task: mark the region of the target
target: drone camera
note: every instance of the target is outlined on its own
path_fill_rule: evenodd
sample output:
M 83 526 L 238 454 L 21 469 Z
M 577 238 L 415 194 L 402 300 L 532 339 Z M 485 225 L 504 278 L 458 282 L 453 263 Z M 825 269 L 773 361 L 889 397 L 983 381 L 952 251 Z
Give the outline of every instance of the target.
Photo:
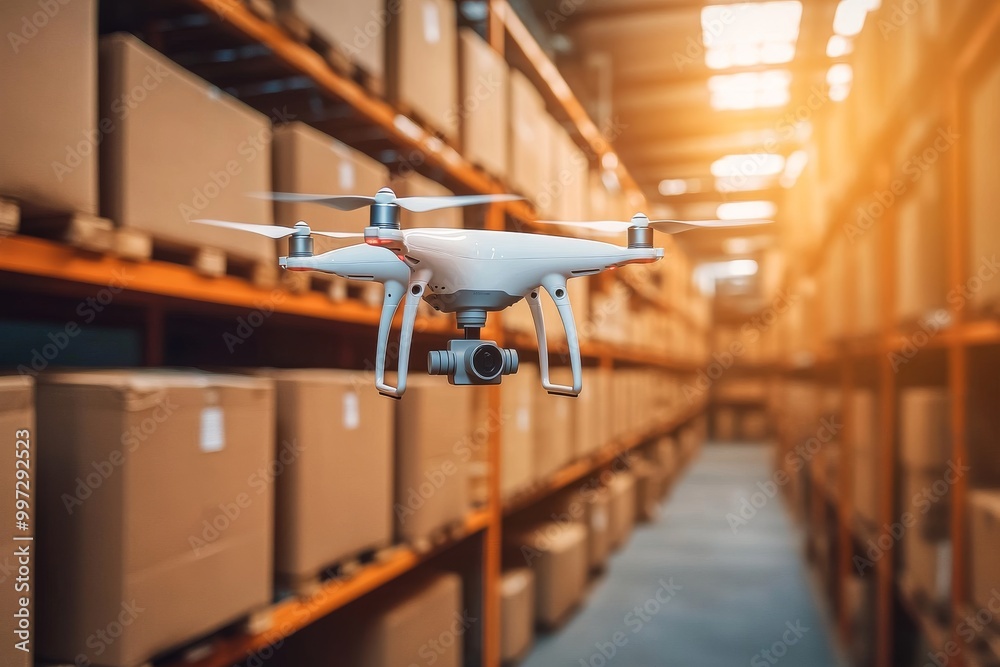
M 457 339 L 449 341 L 447 350 L 439 350 L 428 352 L 428 373 L 432 375 L 447 375 L 452 385 L 481 385 L 500 384 L 502 376 L 516 373 L 518 368 L 518 355 L 515 349 L 501 348 L 492 341 Z

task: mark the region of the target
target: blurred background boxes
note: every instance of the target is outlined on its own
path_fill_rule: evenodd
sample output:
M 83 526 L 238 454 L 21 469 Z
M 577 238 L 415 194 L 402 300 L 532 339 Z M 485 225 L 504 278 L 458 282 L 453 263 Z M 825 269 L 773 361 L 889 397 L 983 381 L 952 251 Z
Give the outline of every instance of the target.
M 131 35 L 117 34 L 101 38 L 101 118 L 112 118 L 116 130 L 105 135 L 101 148 L 101 212 L 119 226 L 147 234 L 157 246 L 193 251 L 208 247 L 220 251 L 223 261 L 233 258 L 273 268 L 275 244 L 263 236 L 191 224 L 192 219 L 209 218 L 264 224 L 273 224 L 272 203 L 246 194 L 271 191 L 271 120 L 188 72 Z
M 281 579 L 294 586 L 318 582 L 323 569 L 389 545 L 393 539 L 394 406 L 369 389 L 366 376 L 355 371 L 308 369 L 266 371 L 274 381 L 276 394 L 277 440 L 283 471 L 276 479 L 275 568 Z
M 635 486 L 635 477 L 629 472 L 622 471 L 613 475 L 607 485 L 609 496 L 609 544 L 612 551 L 620 549 L 628 540 L 633 530 L 637 514 Z
M 501 461 L 500 479 L 501 497 L 505 499 L 531 485 L 536 479 L 535 473 L 536 421 L 542 416 L 537 413 L 535 397 L 540 382 L 537 366 L 527 363 L 521 363 L 516 374 L 506 377 L 501 385 L 501 402 L 503 413 L 500 433 Z
M 533 570 L 527 566 L 504 570 L 500 583 L 501 611 L 501 661 L 505 664 L 515 662 L 527 655 L 534 642 L 535 610 L 535 579 Z
M 994 148 L 1000 141 L 1000 130 L 995 121 L 1000 110 L 1000 67 L 994 61 L 975 83 L 969 94 L 968 105 L 968 134 L 974 138 L 966 142 L 964 173 L 967 179 L 969 230 L 966 260 L 969 280 L 982 268 L 986 269 L 985 275 L 996 275 L 997 267 L 984 266 L 984 260 L 997 261 L 994 256 L 1000 254 L 1000 227 L 996 223 L 995 213 L 1000 207 L 1000 194 L 990 168 L 995 158 Z M 969 297 L 975 310 L 996 313 L 1000 303 L 1000 279 L 981 280 L 977 289 L 970 289 Z
M 389 99 L 407 113 L 411 113 L 451 143 L 457 143 L 459 135 L 458 92 L 458 47 L 455 4 L 448 0 L 398 0 L 396 13 L 387 24 L 387 86 Z
M 464 28 L 459 31 L 460 56 L 459 60 L 460 78 L 460 98 L 457 112 L 460 118 L 462 151 L 466 159 L 498 177 L 505 178 L 508 173 L 508 145 L 507 136 L 509 105 L 509 68 L 504 58 L 471 29 Z
M 534 573 L 535 585 L 535 618 L 538 626 L 552 628 L 561 624 L 582 598 L 588 575 L 588 552 L 586 528 L 581 524 L 573 522 L 563 523 L 546 522 L 534 524 L 508 537 L 509 542 L 516 547 Z
M 543 171 L 539 147 L 548 144 L 548 127 L 544 121 L 545 104 L 541 95 L 524 74 L 515 69 L 510 69 L 509 114 L 509 158 L 510 164 L 509 185 L 516 192 L 535 200 L 540 188 L 548 174 Z
M 58 212 L 78 212 L 94 215 L 98 213 L 98 145 L 118 126 L 120 115 L 97 114 L 97 3 L 92 0 L 81 0 L 59 5 L 59 20 L 46 20 L 45 30 L 35 28 L 29 39 L 23 37 L 24 25 L 40 8 L 37 0 L 8 0 L 0 5 L 0 25 L 9 26 L 7 48 L 0 50 L 0 114 L 0 195 L 20 200 L 23 210 L 45 213 Z
M 1000 544 L 1000 491 L 993 489 L 984 489 L 971 491 L 969 497 L 970 509 L 970 601 L 978 608 L 988 608 L 988 604 L 995 598 L 1000 587 L 1000 560 L 996 558 Z
M 374 80 L 383 82 L 385 75 L 385 27 L 392 17 L 387 11 L 385 3 L 374 0 L 274 0 L 279 12 L 286 15 L 285 25 L 288 25 L 287 14 L 291 13 L 294 18 L 304 23 L 305 31 L 310 31 L 329 43 L 330 47 L 338 54 L 361 69 Z
M 0 431 L 11 439 L 2 462 L 2 486 L 9 491 L 10 503 L 5 511 L 9 532 L 0 542 L 2 553 L 0 564 L 6 572 L 15 573 L 21 564 L 18 550 L 27 546 L 33 558 L 37 558 L 37 551 L 32 544 L 14 538 L 35 535 L 35 520 L 36 486 L 31 481 L 38 458 L 35 422 L 34 382 L 31 377 L 22 375 L 0 376 Z M 24 644 L 26 651 L 15 647 L 26 638 L 15 633 L 20 629 L 20 618 L 27 612 L 29 619 L 34 617 L 34 591 L 37 584 L 34 577 L 29 577 L 26 582 L 10 581 L 14 594 L 0 598 L 0 612 L 2 619 L 0 629 L 8 639 L 0 648 L 0 662 L 11 667 L 31 667 L 35 645 L 31 640 Z M 26 509 L 18 509 L 18 500 L 25 500 Z M 28 525 L 24 530 L 16 528 L 22 520 Z M 21 605 L 25 599 L 28 605 Z
M 438 377 L 411 377 L 407 381 L 406 400 L 396 404 L 395 498 L 393 508 L 396 519 L 396 534 L 400 541 L 420 545 L 437 538 L 443 530 L 462 521 L 469 506 L 468 489 L 468 459 L 462 454 L 473 436 L 473 395 L 462 388 L 442 383 Z
M 47 443 L 39 452 L 38 486 L 50 490 L 38 496 L 38 656 L 52 661 L 85 659 L 114 667 L 131 667 L 210 631 L 239 620 L 271 602 L 273 568 L 273 485 L 266 473 L 275 462 L 273 383 L 261 378 L 164 371 L 97 371 L 41 375 L 37 387 L 38 441 Z M 126 631 L 110 645 L 88 640 L 97 628 L 104 628 L 111 619 L 121 619 Z
M 562 396 L 549 394 L 537 384 L 532 390 L 534 395 L 533 412 L 536 417 L 534 421 L 534 475 L 536 480 L 541 481 L 546 479 L 573 459 L 573 443 L 572 404 Z
M 394 175 L 392 179 L 392 187 L 396 194 L 401 197 L 405 196 L 436 197 L 454 195 L 452 191 L 432 180 L 410 169 L 401 175 Z M 425 213 L 414 213 L 402 211 L 402 226 L 448 228 L 459 229 L 463 227 L 463 208 L 448 208 Z

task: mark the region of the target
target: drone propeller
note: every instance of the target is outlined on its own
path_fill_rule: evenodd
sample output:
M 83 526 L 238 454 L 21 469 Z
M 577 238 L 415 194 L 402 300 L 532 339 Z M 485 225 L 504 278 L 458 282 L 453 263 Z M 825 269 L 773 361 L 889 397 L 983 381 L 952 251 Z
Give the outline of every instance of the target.
M 250 232 L 278 239 L 293 235 L 307 236 L 311 234 L 341 239 L 346 238 L 362 238 L 364 233 L 354 232 L 331 232 L 311 230 L 305 222 L 297 222 L 294 228 L 271 225 L 264 225 L 207 219 L 196 219 L 192 221 L 201 224 Z
M 404 209 L 414 212 L 425 212 L 447 208 L 489 203 L 520 200 L 520 196 L 508 194 L 497 194 L 415 197 L 397 197 L 390 188 L 382 188 L 374 197 L 353 195 L 322 195 L 276 192 L 257 193 L 253 196 L 288 203 L 314 203 L 330 207 L 342 211 L 351 211 L 375 204 L 395 204 Z
M 673 220 L 649 220 L 644 214 L 638 213 L 629 221 L 561 221 L 537 220 L 538 223 L 586 230 L 604 235 L 617 235 L 633 227 L 651 227 L 655 230 L 670 234 L 675 234 L 696 229 L 720 229 L 769 224 L 774 221 L 763 219 L 720 220 L 693 220 L 689 221 Z

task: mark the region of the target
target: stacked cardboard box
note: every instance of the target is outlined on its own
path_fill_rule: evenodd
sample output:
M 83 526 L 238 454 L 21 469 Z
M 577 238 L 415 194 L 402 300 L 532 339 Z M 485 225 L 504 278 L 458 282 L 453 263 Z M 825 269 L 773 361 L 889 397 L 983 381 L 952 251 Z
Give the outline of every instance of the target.
M 648 448 L 647 455 L 650 460 L 654 462 L 661 473 L 659 488 L 661 498 L 667 495 L 674 479 L 678 472 L 679 465 L 676 441 L 671 437 L 661 437 Z
M 431 197 L 452 196 L 453 192 L 435 181 L 414 171 L 410 170 L 401 175 L 394 176 L 392 180 L 392 187 L 397 196 L 404 197 L 418 196 L 425 197 Z M 421 227 L 462 228 L 464 224 L 464 216 L 462 208 L 453 208 L 439 209 L 429 213 L 413 213 L 403 212 L 402 227 Z
M 378 80 L 385 79 L 385 24 L 393 18 L 386 15 L 385 3 L 377 0 L 276 0 L 279 6 L 284 5 L 290 9 L 316 33 L 330 43 L 336 51 L 344 56 L 370 76 Z
M 271 132 L 269 119 L 183 69 L 131 35 L 117 34 L 102 38 L 100 49 L 100 117 L 111 120 L 113 130 L 104 135 L 101 146 L 101 212 L 119 226 L 147 233 L 162 245 L 175 245 L 183 248 L 208 247 L 222 251 L 225 257 L 273 262 L 274 242 L 257 235 L 189 223 L 192 219 L 206 218 L 272 224 L 272 203 L 246 194 L 271 190 Z
M 607 486 L 609 494 L 609 545 L 612 550 L 616 550 L 624 546 L 632 532 L 636 517 L 636 507 L 635 478 L 631 473 L 623 471 L 613 475 Z
M 435 378 L 410 376 L 405 399 L 396 405 L 396 458 L 394 512 L 396 516 L 396 533 L 399 540 L 406 542 L 422 542 L 441 529 L 462 521 L 468 507 L 468 463 L 471 459 L 475 425 L 472 420 L 474 395 L 465 388 L 448 385 Z
M 644 459 L 637 459 L 632 466 L 631 471 L 635 478 L 635 485 L 636 499 L 635 503 L 637 520 L 643 522 L 655 521 L 659 516 L 659 503 L 661 498 L 660 485 L 662 474 L 658 467 L 651 461 Z
M 540 159 L 545 151 L 539 148 L 548 145 L 549 128 L 545 122 L 545 104 L 543 98 L 527 77 L 517 70 L 510 70 L 509 128 L 509 182 L 513 190 L 535 200 L 544 181 L 547 176 Z
M 462 151 L 467 160 L 502 178 L 508 174 L 508 142 L 506 138 L 509 106 L 508 94 L 509 84 L 509 69 L 503 57 L 471 29 L 465 27 L 458 34 L 461 48 L 460 69 L 460 104 Z
M 588 578 L 588 550 L 586 529 L 582 524 L 573 522 L 566 523 L 544 522 L 524 528 L 510 536 L 510 541 L 527 560 L 535 575 L 535 617 L 538 624 L 545 627 L 557 626 L 580 601 Z
M 281 459 L 285 469 L 276 478 L 275 567 L 282 579 L 294 584 L 315 579 L 326 567 L 369 550 L 389 545 L 393 535 L 392 503 L 393 495 L 393 405 L 368 388 L 366 379 L 354 371 L 313 369 L 270 371 L 266 373 L 275 381 L 277 413 L 277 441 L 280 447 L 294 448 L 295 454 Z
M 284 192 L 373 196 L 379 189 L 389 185 L 389 171 L 384 165 L 301 122 L 293 122 L 275 128 L 273 143 L 273 182 L 275 191 Z M 367 207 L 353 211 L 345 212 L 313 204 L 279 202 L 274 205 L 275 217 L 279 224 L 290 226 L 302 219 L 314 229 L 334 231 L 353 230 L 359 231 L 369 224 L 369 211 Z
M 273 471 L 297 454 L 291 446 L 274 450 L 274 387 L 268 379 L 162 371 L 102 371 L 41 375 L 37 387 L 38 441 L 47 444 L 39 453 L 38 485 L 50 490 L 38 498 L 38 644 L 40 657 L 57 661 L 86 661 L 116 667 L 129 667 L 240 619 L 271 601 L 273 537 Z M 110 618 L 121 622 L 121 636 L 111 643 L 94 640 L 95 629 L 106 628 Z
M 501 427 L 501 477 L 500 482 L 501 496 L 505 499 L 535 482 L 535 434 L 538 420 L 536 395 L 540 387 L 540 383 L 537 366 L 523 362 L 515 375 L 504 378 L 501 387 L 502 422 Z
M 527 567 L 520 567 L 507 570 L 503 573 L 500 584 L 501 608 L 501 661 L 505 664 L 514 663 L 528 653 L 533 643 L 535 619 L 535 580 L 533 570 Z
M 910 388 L 902 392 L 900 399 L 901 489 L 900 511 L 912 513 L 916 521 L 903 538 L 903 571 L 911 584 L 929 600 L 943 605 L 949 600 L 951 565 L 950 520 L 950 488 L 948 463 L 950 454 L 950 403 L 947 390 L 940 388 Z
M 973 491 L 969 494 L 970 514 L 970 550 L 971 554 L 970 599 L 977 608 L 986 608 L 995 599 L 1000 588 L 1000 562 L 997 558 L 997 554 L 1000 549 L 1000 491 L 995 489 Z
M 968 113 L 968 154 L 966 170 L 968 174 L 967 197 L 969 229 L 966 253 L 966 262 L 971 279 L 979 272 L 990 276 L 995 275 L 996 268 L 988 265 L 989 260 L 1000 253 L 1000 225 L 996 224 L 995 212 L 1000 208 L 1000 189 L 990 177 L 990 166 L 995 160 L 994 148 L 1000 141 L 1000 129 L 995 122 L 1000 108 L 1000 66 L 994 62 L 987 72 L 979 79 L 971 92 Z M 977 279 L 982 287 L 972 292 L 971 301 L 975 309 L 995 312 L 1000 306 L 1000 280 L 985 280 L 980 275 Z
M 393 587 L 393 596 L 383 595 L 377 602 L 363 607 L 341 627 L 335 629 L 334 634 L 338 641 L 330 644 L 338 650 L 337 664 L 365 667 L 395 667 L 421 663 L 432 656 L 437 667 L 460 667 L 463 663 L 464 634 L 470 630 L 468 616 L 462 613 L 463 587 L 459 575 L 448 573 L 426 573 L 417 581 L 407 581 L 404 585 Z M 431 647 L 428 641 L 439 639 Z M 323 659 L 331 660 L 328 652 Z M 321 664 L 316 661 L 303 664 Z
M 390 100 L 400 107 L 412 112 L 451 142 L 457 142 L 459 129 L 458 116 L 458 47 L 455 3 L 446 0 L 399 0 L 393 8 L 397 10 L 387 26 L 387 92 Z
M 572 440 L 574 433 L 572 419 L 574 406 L 572 399 L 562 396 L 548 394 L 539 384 L 535 390 L 534 413 L 536 417 L 534 421 L 535 436 L 534 447 L 534 471 L 535 479 L 540 481 L 546 479 L 572 460 L 574 449 Z
M 51 18 L 42 11 L 37 0 L 10 0 L 0 5 L 0 24 L 10 28 L 5 31 L 9 44 L 0 53 L 0 110 L 0 195 L 21 200 L 23 210 L 98 213 L 98 146 L 121 120 L 119 115 L 97 115 L 97 2 L 89 0 L 52 5 L 58 15 Z M 40 28 L 34 23 L 39 15 L 45 20 Z
M 12 500 L 7 507 L 7 525 L 11 527 L 0 542 L 1 553 L 0 562 L 7 572 L 16 572 L 23 563 L 22 557 L 29 562 L 36 557 L 33 543 L 14 537 L 32 537 L 35 533 L 35 472 L 38 454 L 35 433 L 34 384 L 30 376 L 0 376 L 0 430 L 8 440 L 2 463 L 3 488 L 8 490 Z M 0 628 L 8 639 L 0 649 L 0 662 L 11 667 L 31 667 L 35 644 L 32 640 L 34 629 L 29 625 L 34 615 L 33 597 L 36 583 L 30 575 L 26 581 L 10 581 L 12 594 L 5 595 L 0 606 L 2 617 Z M 22 521 L 27 525 L 14 533 L 12 529 Z M 22 509 L 18 508 L 17 500 L 25 500 L 26 506 Z

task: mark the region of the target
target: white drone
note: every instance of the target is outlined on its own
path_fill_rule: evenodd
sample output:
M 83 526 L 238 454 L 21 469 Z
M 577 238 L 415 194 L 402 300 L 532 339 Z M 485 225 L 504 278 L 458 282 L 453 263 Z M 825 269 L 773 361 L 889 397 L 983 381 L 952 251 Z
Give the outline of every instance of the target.
M 401 230 L 400 211 L 425 212 L 451 207 L 517 200 L 515 195 L 476 195 L 441 197 L 396 197 L 392 190 L 384 187 L 374 196 L 267 193 L 266 197 L 283 202 L 309 202 L 347 211 L 369 206 L 370 222 L 364 233 L 313 231 L 301 220 L 293 228 L 213 220 L 197 222 L 261 234 L 276 239 L 289 237 L 289 255 L 278 260 L 281 267 L 291 271 L 320 271 L 351 279 L 384 283 L 384 295 L 377 342 L 376 387 L 381 394 L 399 399 L 405 391 L 413 328 L 421 298 L 441 312 L 455 313 L 458 327 L 464 330 L 464 338 L 449 341 L 447 349 L 429 353 L 428 373 L 448 376 L 452 384 L 467 385 L 500 384 L 502 376 L 517 372 L 517 350 L 500 348 L 495 342 L 480 340 L 480 329 L 486 325 L 487 313 L 501 311 L 525 298 L 530 308 L 537 338 L 542 386 L 551 394 L 577 396 L 582 388 L 582 365 L 580 348 L 566 281 L 628 264 L 656 262 L 664 256 L 663 248 L 653 248 L 653 229 L 674 233 L 696 228 L 723 228 L 770 222 L 765 220 L 703 221 L 651 220 L 639 213 L 628 222 L 541 222 L 607 234 L 628 231 L 627 247 L 591 240 L 532 233 L 483 230 L 423 228 Z M 545 289 L 556 305 L 566 335 L 573 385 L 557 385 L 550 380 L 547 344 L 539 290 Z M 393 317 L 404 298 L 396 387 L 385 382 L 386 355 Z M 313 256 L 313 234 L 337 238 L 364 238 L 365 242 Z

